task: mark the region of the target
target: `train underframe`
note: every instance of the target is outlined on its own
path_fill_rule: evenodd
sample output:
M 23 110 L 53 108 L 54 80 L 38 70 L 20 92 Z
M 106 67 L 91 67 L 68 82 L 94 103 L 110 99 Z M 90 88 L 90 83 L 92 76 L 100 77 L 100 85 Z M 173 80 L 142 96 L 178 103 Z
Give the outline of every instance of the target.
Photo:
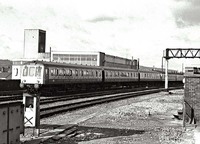
M 26 85 L 25 89 L 26 89 L 28 93 L 42 93 L 42 95 L 51 95 L 71 93 L 75 93 L 88 92 L 104 90 L 121 89 L 126 89 L 143 88 L 164 88 L 165 86 L 165 82 L 163 81 L 136 81 L 132 82 L 110 82 L 92 83 L 82 83 L 64 84 L 58 84 L 40 85 L 39 87 L 35 88 L 34 85 Z M 168 87 L 172 87 L 183 86 L 183 83 L 178 81 L 169 81 L 168 83 Z

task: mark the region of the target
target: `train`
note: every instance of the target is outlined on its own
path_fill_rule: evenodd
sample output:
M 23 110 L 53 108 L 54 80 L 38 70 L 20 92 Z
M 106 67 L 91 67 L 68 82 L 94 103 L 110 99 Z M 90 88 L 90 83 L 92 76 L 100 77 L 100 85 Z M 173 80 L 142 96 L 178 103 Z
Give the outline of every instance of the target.
M 62 63 L 42 61 L 34 60 L 36 61 L 31 61 L 23 64 L 22 67 L 20 82 L 20 87 L 26 89 L 30 93 L 36 93 L 44 89 L 48 89 L 50 91 L 55 91 L 63 89 L 67 90 L 68 89 L 75 89 L 79 90 L 81 89 L 96 88 L 125 87 L 140 87 L 159 86 L 163 85 L 165 80 L 165 74 L 161 72 L 155 71 L 147 71 L 135 69 L 116 68 L 112 67 L 94 66 L 81 65 Z M 179 85 L 177 84 L 182 84 L 183 74 L 179 73 L 172 73 L 168 75 L 169 86 L 172 84 Z

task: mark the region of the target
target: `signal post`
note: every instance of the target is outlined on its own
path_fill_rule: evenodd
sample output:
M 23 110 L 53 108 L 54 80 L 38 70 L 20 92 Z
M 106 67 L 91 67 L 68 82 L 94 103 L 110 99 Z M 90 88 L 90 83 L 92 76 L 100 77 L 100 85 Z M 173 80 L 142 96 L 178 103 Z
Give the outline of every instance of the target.
M 23 97 L 24 111 L 24 125 L 25 127 L 29 127 L 33 128 L 33 135 L 35 135 L 35 132 L 38 137 L 40 133 L 40 94 L 35 94 L 23 93 Z M 36 129 L 36 133 L 35 131 Z

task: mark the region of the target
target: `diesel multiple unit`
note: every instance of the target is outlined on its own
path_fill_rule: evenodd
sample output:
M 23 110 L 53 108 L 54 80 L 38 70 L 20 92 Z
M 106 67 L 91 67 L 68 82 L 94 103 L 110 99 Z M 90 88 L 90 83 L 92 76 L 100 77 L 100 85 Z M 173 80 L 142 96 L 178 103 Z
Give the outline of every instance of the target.
M 153 71 L 142 71 L 135 69 L 130 69 L 118 68 L 108 67 L 92 66 L 78 65 L 62 63 L 51 62 L 39 61 L 33 61 L 25 63 L 22 67 L 21 78 L 21 82 L 20 86 L 25 87 L 31 92 L 35 92 L 35 90 L 46 87 L 51 88 L 50 90 L 57 88 L 65 88 L 65 89 L 74 87 L 81 88 L 85 87 L 90 88 L 98 86 L 99 87 L 126 86 L 136 87 L 143 86 L 151 86 L 161 84 L 164 82 L 164 74 L 159 72 Z M 183 75 L 178 73 L 174 73 L 168 75 L 169 82 L 182 83 Z

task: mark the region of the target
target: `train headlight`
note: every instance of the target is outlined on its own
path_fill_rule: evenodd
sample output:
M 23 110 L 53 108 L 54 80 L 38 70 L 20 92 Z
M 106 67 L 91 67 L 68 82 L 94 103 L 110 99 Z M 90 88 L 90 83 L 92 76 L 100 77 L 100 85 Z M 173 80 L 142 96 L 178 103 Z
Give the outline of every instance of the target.
M 34 88 L 37 89 L 39 88 L 39 84 L 34 84 Z
M 24 88 L 24 84 L 22 83 L 20 83 L 20 88 Z

